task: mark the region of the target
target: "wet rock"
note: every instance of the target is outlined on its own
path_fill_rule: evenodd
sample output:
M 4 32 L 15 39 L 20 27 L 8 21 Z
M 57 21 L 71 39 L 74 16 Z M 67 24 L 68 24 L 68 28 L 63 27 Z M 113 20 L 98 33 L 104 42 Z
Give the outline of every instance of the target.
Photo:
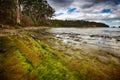
M 86 51 L 81 52 L 82 55 L 87 55 L 89 53 Z
M 55 41 L 54 44 L 56 45 L 60 45 L 58 44 L 60 43 Z
M 59 47 L 61 48 L 58 50 L 63 51 L 65 51 L 67 49 L 63 47 Z
M 116 41 L 120 41 L 120 39 L 116 39 Z
M 118 58 L 120 58 L 120 53 L 118 52 L 114 53 L 116 52 L 112 53 L 112 55 Z
M 57 46 L 53 46 L 50 48 L 55 49 L 57 49 L 58 51 L 59 47 Z
M 65 47 L 61 46 L 52 46 L 51 48 L 56 50 L 65 51 L 67 49 Z
M 72 50 L 71 51 L 70 49 L 66 51 L 65 54 L 70 55 L 70 56 L 74 54 Z
M 74 50 L 79 50 L 80 49 L 80 45 L 76 45 L 71 48 Z
M 65 46 L 68 48 L 73 48 L 74 44 L 70 44 L 70 43 Z
M 77 56 L 78 59 L 82 60 L 83 58 L 81 56 Z
M 66 46 L 66 44 L 62 42 L 61 41 L 60 45 L 65 46 Z
M 112 61 L 115 65 L 119 65 L 120 67 L 120 61 L 116 58 L 114 57 L 111 59 Z
M 107 64 L 111 61 L 106 57 L 102 56 L 98 56 L 98 60 L 103 63 Z
M 74 41 L 80 41 L 80 39 L 79 38 L 75 38 Z
M 99 37 L 96 35 L 90 35 L 90 37 Z
M 112 39 L 112 37 L 108 35 L 90 35 L 90 37 L 99 37 Z
M 70 35 L 69 37 L 71 38 L 75 38 L 75 35 Z
M 85 44 L 87 44 L 87 42 L 85 41 L 82 42 Z
M 57 34 L 56 37 L 56 38 L 60 38 L 61 39 L 62 38 L 61 35 Z

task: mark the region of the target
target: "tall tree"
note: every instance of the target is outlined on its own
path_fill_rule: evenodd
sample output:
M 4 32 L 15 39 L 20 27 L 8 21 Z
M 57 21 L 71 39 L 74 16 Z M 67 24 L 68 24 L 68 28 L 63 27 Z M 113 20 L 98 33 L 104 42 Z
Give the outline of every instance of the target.
M 17 6 L 16 11 L 16 21 L 19 25 L 20 23 L 20 7 L 19 0 L 16 0 L 16 8 Z
M 26 15 L 30 17 L 36 22 L 42 21 L 50 18 L 50 16 L 51 18 L 54 12 L 53 8 L 48 4 L 46 0 L 0 0 L 0 21 L 2 21 L 2 19 L 9 20 L 7 19 L 11 20 L 9 19 L 13 20 L 14 19 L 15 22 L 19 24 L 22 22 L 20 21 L 22 16 L 21 17 L 21 13 L 22 15 Z M 16 16 L 16 19 L 15 19 L 12 17 Z M 22 7 L 22 11 L 21 9 Z
M 34 21 L 42 21 L 47 19 L 51 17 L 52 17 L 53 13 L 54 13 L 54 9 L 48 4 L 46 0 L 28 0 L 24 1 L 24 3 L 23 12 L 32 17 L 33 19 L 34 17 Z
M 14 20 L 13 20 L 15 8 L 15 4 L 14 1 L 10 0 L 0 0 L 0 23 L 5 23 L 3 24 L 9 23 L 13 23 Z

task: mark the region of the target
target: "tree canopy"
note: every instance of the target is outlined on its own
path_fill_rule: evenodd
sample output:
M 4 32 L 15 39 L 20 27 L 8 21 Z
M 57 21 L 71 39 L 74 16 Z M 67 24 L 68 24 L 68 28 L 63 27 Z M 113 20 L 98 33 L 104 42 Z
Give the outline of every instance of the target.
M 13 19 L 12 19 L 14 14 L 15 4 L 16 3 L 11 0 L 0 0 L 0 23 L 9 23 L 13 21 Z
M 54 13 L 54 9 L 48 4 L 46 0 L 0 0 L 0 22 L 8 23 L 9 22 L 5 20 L 11 20 L 9 21 L 10 23 L 12 19 L 15 23 L 17 16 L 18 18 L 18 13 L 19 11 L 20 21 L 23 15 L 31 18 L 34 22 L 34 23 L 38 22 L 42 20 L 42 21 L 45 20 L 50 19 L 48 18 L 52 17 L 53 13 Z
M 103 23 L 93 22 L 82 20 L 50 20 L 48 24 L 55 27 L 109 27 L 109 26 Z

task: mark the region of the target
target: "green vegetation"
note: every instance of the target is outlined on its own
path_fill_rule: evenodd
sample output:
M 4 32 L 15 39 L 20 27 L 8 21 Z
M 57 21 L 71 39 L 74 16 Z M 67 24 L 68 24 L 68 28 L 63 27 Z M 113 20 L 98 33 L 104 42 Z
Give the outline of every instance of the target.
M 32 37 L 25 35 L 26 34 L 26 32 L 23 33 L 25 33 L 23 37 L 21 33 L 21 35 L 1 37 L 0 40 L 0 79 L 3 80 L 76 80 L 77 78 L 74 74 L 74 72 L 69 69 L 62 63 L 61 59 L 54 55 L 54 52 L 45 44 L 39 40 L 33 39 Z
M 52 17 L 53 13 L 54 13 L 54 9 L 48 4 L 46 0 L 0 0 L 0 24 L 16 25 L 15 24 L 26 26 L 31 25 L 36 25 L 43 24 L 42 22 L 41 24 L 41 20 L 43 22 L 47 20 L 48 18 Z
M 80 78 L 77 80 L 118 80 L 120 79 L 119 75 L 120 77 L 120 70 L 119 65 L 120 67 L 119 58 L 115 57 L 110 54 L 105 53 L 107 52 L 102 52 L 98 49 L 97 51 L 97 49 L 93 49 L 92 46 L 87 45 L 86 43 L 82 45 L 83 44 L 79 45 L 70 43 L 67 43 L 67 44 L 61 41 L 62 40 L 53 39 L 48 36 L 48 38 L 49 39 L 45 40 L 48 45 L 53 49 L 56 50 L 56 55 L 60 57 L 66 65 L 67 67 L 76 72 L 76 75 Z
M 83 20 L 50 20 L 49 23 L 50 26 L 57 27 L 109 27 L 109 26 L 103 23 L 91 22 Z
M 15 22 L 13 18 L 14 18 L 15 10 L 15 6 L 13 5 L 15 5 L 14 1 L 10 0 L 0 0 L 0 24 L 15 24 Z
M 96 56 L 91 56 L 91 54 L 87 54 L 87 56 L 85 56 L 85 54 L 80 53 L 83 51 L 75 50 L 74 49 L 74 54 L 66 54 L 67 49 L 71 49 L 70 48 L 66 48 L 67 44 L 65 47 L 66 50 L 64 51 L 58 50 L 63 48 L 54 49 L 51 49 L 50 44 L 49 47 L 46 43 L 48 42 L 42 42 L 45 40 L 41 34 L 35 31 L 33 32 L 27 31 L 23 31 L 16 35 L 0 37 L 0 79 L 3 80 L 119 80 L 120 76 L 119 71 L 120 73 L 120 69 L 118 65 L 110 64 L 104 64 L 98 61 Z M 44 37 L 49 40 L 51 42 L 52 37 L 48 36 Z M 94 52 L 93 50 L 92 54 Z M 55 40 L 54 41 L 56 44 Z

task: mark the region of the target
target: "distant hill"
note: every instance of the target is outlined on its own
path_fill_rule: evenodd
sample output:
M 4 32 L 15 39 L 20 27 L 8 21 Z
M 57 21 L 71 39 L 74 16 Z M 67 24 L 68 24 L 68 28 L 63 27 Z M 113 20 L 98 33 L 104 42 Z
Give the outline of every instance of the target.
M 109 27 L 107 24 L 95 22 L 91 22 L 83 20 L 50 20 L 48 24 L 51 26 L 60 27 Z

